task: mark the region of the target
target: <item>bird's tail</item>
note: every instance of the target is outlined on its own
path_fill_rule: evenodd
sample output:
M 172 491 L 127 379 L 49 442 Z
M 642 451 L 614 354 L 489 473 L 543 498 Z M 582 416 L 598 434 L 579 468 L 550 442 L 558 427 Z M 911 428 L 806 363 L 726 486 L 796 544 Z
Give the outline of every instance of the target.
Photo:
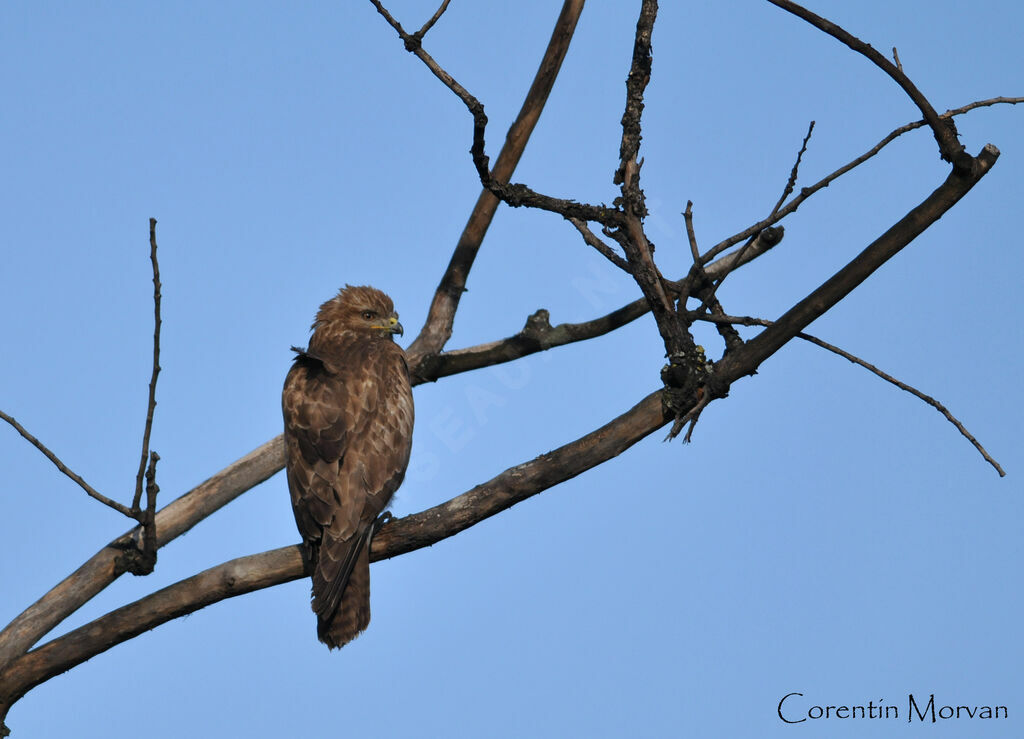
M 333 542 L 325 541 L 321 544 L 313 581 L 313 599 L 312 606 L 318 617 L 318 639 L 332 649 L 340 648 L 352 640 L 368 627 L 370 619 L 370 588 L 368 530 L 346 541 Z

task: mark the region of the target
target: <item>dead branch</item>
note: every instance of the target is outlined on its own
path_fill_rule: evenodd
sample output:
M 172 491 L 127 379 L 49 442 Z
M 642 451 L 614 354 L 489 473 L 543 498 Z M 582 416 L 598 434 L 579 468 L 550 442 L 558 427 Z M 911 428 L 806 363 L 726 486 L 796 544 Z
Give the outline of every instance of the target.
M 969 169 L 955 168 L 941 185 L 919 205 L 913 209 L 828 280 L 788 311 L 772 325 L 715 365 L 714 375 L 715 381 L 727 384 L 750 372 L 818 317 L 823 314 L 865 280 L 884 263 L 901 250 L 937 220 L 977 184 L 995 163 L 999 155 L 998 149 L 987 143 Z
M 647 313 L 649 308 L 642 297 L 604 316 L 580 323 L 564 323 L 552 327 L 549 322 L 549 312 L 542 309 L 529 316 L 523 329 L 513 336 L 498 341 L 443 353 L 437 356 L 435 362 L 430 365 L 427 380 L 431 381 L 450 375 L 504 363 L 548 349 L 605 335 Z
M 846 359 L 851 362 L 867 369 L 886 381 L 907 392 L 917 397 L 940 412 L 976 449 L 989 464 L 996 470 L 1000 477 L 1004 477 L 1006 473 L 1001 466 L 955 416 L 940 402 L 928 395 L 886 373 L 875 366 L 845 351 L 814 336 L 801 332 L 797 337 L 826 349 Z
M 673 362 L 683 353 L 686 370 L 704 372 L 693 392 L 676 398 L 665 414 L 664 391 L 651 394 L 628 412 L 578 440 L 515 467 L 441 505 L 387 524 L 373 541 L 372 559 L 396 556 L 439 541 L 613 457 L 673 419 L 692 422 L 711 401 L 725 395 L 730 383 L 748 374 L 842 298 L 949 209 L 988 172 L 999 153 L 989 144 L 973 159 L 956 143 L 955 128 L 945 124 L 957 111 L 939 117 L 898 67 L 884 68 L 920 106 L 925 120 L 896 130 L 868 154 L 833 173 L 780 208 L 795 184 L 799 154 L 785 194 L 769 218 L 700 257 L 704 279 L 718 279 L 777 244 L 783 229 L 769 229 L 815 191 L 866 160 L 901 133 L 930 124 L 944 156 L 954 161 L 954 170 L 940 187 L 836 274 L 752 340 L 732 347 L 712 370 L 692 344 L 687 321 L 729 318 L 712 294 L 704 299 L 713 316 L 692 316 L 673 307 L 680 285 L 666 281 L 657 269 L 641 222 L 647 211 L 639 184 L 642 97 L 650 74 L 650 38 L 657 9 L 657 0 L 644 0 L 637 28 L 616 180 L 623 194 L 613 209 L 549 197 L 520 184 L 508 183 L 558 72 L 582 6 L 582 0 L 566 0 L 541 67 L 492 173 L 485 151 L 486 116 L 482 105 L 422 49 L 421 38 L 444 13 L 448 0 L 417 33 L 408 34 L 377 0 L 370 0 L 407 46 L 467 107 L 474 118 L 472 157 L 484 188 L 432 302 L 426 325 L 408 351 L 416 382 L 504 361 L 555 346 L 603 334 L 652 309 Z M 450 337 L 456 309 L 474 259 L 499 201 L 552 211 L 583 223 L 598 222 L 622 245 L 645 298 L 592 322 L 551 327 L 545 310 L 536 312 L 517 336 L 480 347 L 439 354 Z M 226 563 L 150 595 L 28 653 L 38 640 L 127 569 L 125 553 L 136 549 L 140 526 L 109 544 L 0 632 L 0 676 L 4 685 L 0 713 L 30 687 L 144 630 L 227 597 L 300 577 L 306 572 L 296 548 L 291 547 Z M 144 521 L 144 540 L 158 548 L 283 467 L 282 437 L 277 437 Z M 160 456 L 150 453 L 147 513 L 156 507 L 155 465 Z M 830 25 L 825 30 L 875 61 L 865 44 Z M 787 0 L 769 0 L 793 13 L 829 23 Z M 159 333 L 159 282 L 155 254 L 155 220 L 150 222 Z M 159 342 L 155 334 L 150 419 L 154 405 Z M 741 250 L 711 262 L 724 249 L 753 237 Z M 41 449 L 45 449 L 8 416 L 2 416 Z M 47 456 L 69 476 L 73 475 L 46 449 Z M 1000 98 L 971 105 L 1022 101 Z M 696 241 L 689 221 L 691 245 L 696 255 Z M 143 466 L 151 422 L 147 420 Z
M 156 626 L 220 600 L 300 578 L 308 573 L 297 545 L 230 561 L 163 589 L 105 615 L 18 658 L 0 673 L 4 692 L 0 697 L 0 721 L 6 709 L 33 687 L 114 646 Z M 509 469 L 490 480 L 442 504 L 386 524 L 374 538 L 371 547 L 371 562 L 394 557 L 434 544 L 456 534 L 536 494 L 576 476 L 616 456 L 668 422 L 662 415 L 660 393 L 656 391 L 604 426 L 568 444 Z
M 838 25 L 789 0 L 767 0 L 771 3 L 797 16 L 840 41 L 856 52 L 866 57 L 893 79 L 907 94 L 922 113 L 924 119 L 930 127 L 938 144 L 943 160 L 951 162 L 958 171 L 970 168 L 973 159 L 964 150 L 957 137 L 957 131 L 952 119 L 940 117 L 927 99 L 904 73 L 901 66 L 895 65 L 873 47 L 854 36 Z
M 91 497 L 130 518 L 135 518 L 134 511 L 98 492 L 81 477 L 63 463 L 63 461 L 11 416 L 0 410 L 0 418 L 7 422 L 24 438 L 41 452 L 45 456 L 64 474 L 77 484 Z
M 149 224 L 150 242 L 150 256 L 153 272 L 154 294 L 154 319 L 153 360 L 142 446 L 141 458 L 136 479 L 136 486 L 132 504 L 132 510 L 136 515 L 139 511 L 143 489 L 143 478 L 146 471 L 146 465 L 149 458 L 149 447 L 156 402 L 155 392 L 157 380 L 160 370 L 160 341 L 161 317 L 160 313 L 161 299 L 161 285 L 157 255 L 156 226 L 157 222 L 155 218 L 150 218 Z
M 446 11 L 451 0 L 444 0 L 437 10 L 434 14 L 414 35 L 417 38 L 421 40 Z
M 300 578 L 305 574 L 300 548 L 296 545 L 230 561 L 157 591 L 136 602 L 119 608 L 32 651 L 16 660 L 9 668 L 0 673 L 0 683 L 3 687 L 0 696 L 0 723 L 12 705 L 34 687 L 92 657 L 174 618 L 186 615 L 220 600 Z
M 486 189 L 480 195 L 456 246 L 448 266 L 435 293 L 423 328 L 407 350 L 413 375 L 417 376 L 419 363 L 430 355 L 439 353 L 450 338 L 455 316 L 470 270 L 500 201 L 496 195 Z M 535 77 L 517 117 L 511 126 L 490 177 L 505 183 L 511 178 L 547 100 L 566 54 L 583 6 L 583 0 L 565 0 L 550 40 Z M 443 71 L 417 43 L 414 53 L 437 74 Z M 405 41 L 404 31 L 379 3 L 375 2 L 377 8 Z M 463 89 L 459 96 L 473 112 L 475 99 Z M 482 125 L 474 112 L 474 119 L 480 126 L 481 146 L 486 117 L 477 101 L 482 118 Z M 437 76 L 451 89 L 458 84 L 445 73 Z
M 585 222 L 577 218 L 569 217 L 567 219 L 580 233 L 585 243 L 595 249 L 613 264 L 624 271 L 628 274 L 632 271 L 628 262 L 615 252 L 609 245 L 604 242 L 593 233 Z
M 976 449 L 989 464 L 996 470 L 1001 478 L 1006 474 L 1001 466 L 955 416 L 939 401 L 908 384 L 901 381 L 868 362 L 836 346 L 808 333 L 800 332 L 796 337 L 832 352 L 868 370 L 884 380 L 917 397 L 940 412 Z M 732 316 L 720 314 L 712 315 L 695 316 L 695 320 L 707 321 L 722 325 L 771 326 L 773 321 L 747 316 Z
M 509 362 L 545 350 L 602 336 L 633 321 L 650 311 L 646 298 L 639 298 L 605 315 L 585 322 L 550 325 L 548 310 L 541 309 L 529 316 L 523 329 L 515 335 L 500 340 L 462 349 L 448 351 L 422 361 L 419 366 L 420 373 L 416 383 L 435 381 L 439 378 Z M 704 268 L 704 273 L 708 280 L 718 279 L 765 253 L 782 240 L 785 231 L 779 227 L 765 229 L 755 240 L 752 246 L 740 259 L 738 253 L 729 254 Z M 677 295 L 683 281 L 667 283 L 670 294 Z
M 757 366 L 813 320 L 852 289 L 962 197 L 994 163 L 999 152 L 989 145 L 978 158 L 978 165 L 965 178 L 954 174 L 923 203 L 902 219 L 831 280 L 802 301 L 772 326 L 716 364 L 711 380 L 725 385 L 755 371 Z M 60 622 L 99 592 L 125 571 L 121 556 L 137 534 L 134 530 L 114 541 L 19 616 L 0 633 L 0 667 L 23 653 Z M 271 476 L 283 467 L 282 437 L 277 437 L 165 508 L 155 517 L 161 547 L 240 494 Z
M 136 526 L 110 543 L 18 616 L 0 632 L 0 669 L 24 653 L 42 637 L 125 572 L 124 552 L 135 550 L 142 530 Z M 278 436 L 227 467 L 159 511 L 156 516 L 157 547 L 164 546 L 243 493 L 269 478 L 284 467 L 283 437 Z
M 807 147 L 815 126 L 815 121 L 812 120 L 809 125 L 807 133 L 804 138 L 801 146 L 783 192 L 776 204 L 772 210 L 772 214 L 776 213 L 793 191 L 798 177 L 799 168 L 802 160 L 802 156 L 806 153 Z
M 880 140 L 875 146 L 810 186 L 801 189 L 800 193 L 791 201 L 773 214 L 745 229 L 723 240 L 710 249 L 703 257 L 706 263 L 727 249 L 744 240 L 777 223 L 797 210 L 800 205 L 811 196 L 828 186 L 837 179 L 876 155 L 887 145 L 904 134 L 927 125 L 925 120 L 917 120 L 895 129 Z M 1001 96 L 968 104 L 959 108 L 947 111 L 941 117 L 945 119 L 961 115 L 978 108 L 1001 104 L 1017 104 L 1024 103 L 1024 97 L 1005 97 Z
M 684 221 L 687 238 L 694 264 L 702 273 L 703 271 L 693 223 L 692 201 L 687 201 L 686 207 L 683 213 L 684 217 Z

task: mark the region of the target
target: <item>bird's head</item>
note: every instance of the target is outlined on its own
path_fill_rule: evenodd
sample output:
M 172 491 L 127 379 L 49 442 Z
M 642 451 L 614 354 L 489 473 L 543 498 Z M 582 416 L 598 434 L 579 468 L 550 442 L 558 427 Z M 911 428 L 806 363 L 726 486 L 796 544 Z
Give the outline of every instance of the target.
M 404 331 L 390 297 L 381 291 L 369 286 L 354 286 L 346 285 L 336 296 L 322 305 L 312 326 L 313 330 L 318 332 L 322 330 L 332 333 L 350 332 L 370 338 L 384 338 L 391 340 L 394 334 L 403 335 Z

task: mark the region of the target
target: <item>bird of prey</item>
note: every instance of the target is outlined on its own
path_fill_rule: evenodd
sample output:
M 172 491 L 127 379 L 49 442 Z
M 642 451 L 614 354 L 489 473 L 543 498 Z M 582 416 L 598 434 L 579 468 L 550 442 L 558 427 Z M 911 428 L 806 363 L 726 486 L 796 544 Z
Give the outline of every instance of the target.
M 308 349 L 299 349 L 284 384 L 282 396 L 287 477 L 295 518 L 312 568 L 312 608 L 318 618 L 318 639 L 332 649 L 345 645 L 365 629 L 369 622 L 369 542 L 387 505 L 403 479 L 410 456 L 414 413 L 410 379 L 403 350 L 393 340 L 393 335 L 404 333 L 390 297 L 371 286 L 347 286 L 321 306 L 314 322 Z

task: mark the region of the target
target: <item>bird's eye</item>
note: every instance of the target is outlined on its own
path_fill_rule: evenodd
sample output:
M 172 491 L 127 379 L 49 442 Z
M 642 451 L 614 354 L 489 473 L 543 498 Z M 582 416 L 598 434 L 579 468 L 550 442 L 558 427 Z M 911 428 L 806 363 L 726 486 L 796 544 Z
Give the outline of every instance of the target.
M 362 317 L 366 320 L 371 320 L 377 316 L 377 312 L 368 310 L 362 312 Z

